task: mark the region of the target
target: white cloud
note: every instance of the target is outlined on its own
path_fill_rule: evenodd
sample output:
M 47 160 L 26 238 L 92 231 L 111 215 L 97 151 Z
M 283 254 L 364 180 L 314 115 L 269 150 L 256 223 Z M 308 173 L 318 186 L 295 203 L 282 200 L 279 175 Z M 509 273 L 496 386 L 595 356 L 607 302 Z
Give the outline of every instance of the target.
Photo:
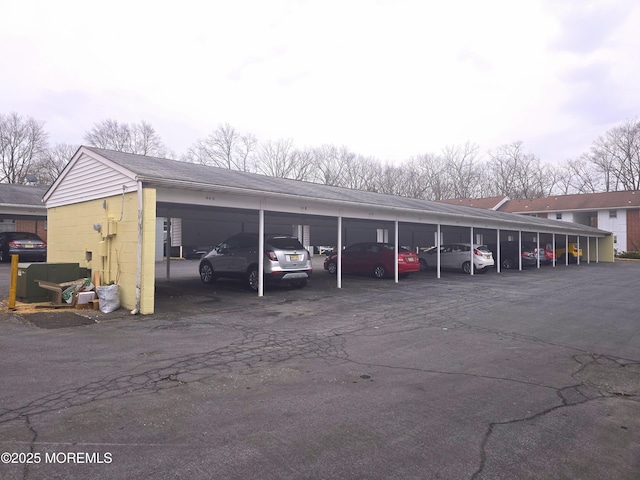
M 107 118 L 130 122 L 143 119 L 153 124 L 169 146 L 180 153 L 223 122 L 264 139 L 292 138 L 297 145 L 343 144 L 359 153 L 397 162 L 419 153 L 433 152 L 453 143 L 476 142 L 484 149 L 519 140 L 546 162 L 578 156 L 602 130 L 635 114 L 640 100 L 635 84 L 638 77 L 639 11 L 634 2 L 564 2 L 561 8 L 546 0 L 528 2 L 496 1 L 425 2 L 416 0 L 344 1 L 186 1 L 178 4 L 169 1 L 119 0 L 98 5 L 85 1 L 27 2 L 0 0 L 0 47 L 5 60 L 0 67 L 0 112 L 16 111 L 45 121 L 53 140 L 77 144 L 94 122 Z

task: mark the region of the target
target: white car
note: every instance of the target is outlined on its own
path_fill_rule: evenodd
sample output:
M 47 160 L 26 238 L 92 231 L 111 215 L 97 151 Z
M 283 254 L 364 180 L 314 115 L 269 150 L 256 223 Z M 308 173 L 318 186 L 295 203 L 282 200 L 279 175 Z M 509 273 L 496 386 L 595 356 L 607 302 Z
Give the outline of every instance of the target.
M 441 266 L 442 268 L 459 270 L 460 268 L 464 273 L 471 274 L 471 245 L 467 243 L 451 243 L 440 246 Z M 493 254 L 486 245 L 479 245 L 473 244 L 473 253 L 474 273 L 485 273 L 494 266 Z M 430 268 L 437 268 L 437 247 L 433 247 L 418 255 L 422 271 Z

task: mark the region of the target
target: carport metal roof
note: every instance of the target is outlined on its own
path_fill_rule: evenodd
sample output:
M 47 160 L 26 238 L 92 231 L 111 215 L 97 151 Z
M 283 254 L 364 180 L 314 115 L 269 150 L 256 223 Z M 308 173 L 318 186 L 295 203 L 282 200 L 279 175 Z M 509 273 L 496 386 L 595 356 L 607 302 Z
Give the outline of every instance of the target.
M 66 173 L 81 159 L 89 157 L 94 161 L 119 172 L 121 177 L 116 188 L 133 190 L 139 181 L 146 187 L 154 187 L 158 189 L 157 201 L 188 204 L 199 202 L 195 196 L 170 194 L 174 190 L 208 192 L 225 197 L 225 203 L 208 202 L 212 207 L 219 206 L 246 208 L 254 208 L 300 214 L 313 214 L 382 220 L 463 226 L 481 228 L 531 231 L 597 237 L 608 236 L 610 232 L 578 224 L 522 215 L 364 191 L 230 170 L 175 160 L 120 152 L 84 146 L 78 150 L 61 175 L 44 196 L 45 203 L 59 205 L 88 200 L 93 195 L 98 195 L 98 189 L 89 190 L 83 195 L 64 196 L 55 194 Z M 246 198 L 255 199 L 253 203 L 247 203 Z M 123 185 L 122 178 L 129 180 Z

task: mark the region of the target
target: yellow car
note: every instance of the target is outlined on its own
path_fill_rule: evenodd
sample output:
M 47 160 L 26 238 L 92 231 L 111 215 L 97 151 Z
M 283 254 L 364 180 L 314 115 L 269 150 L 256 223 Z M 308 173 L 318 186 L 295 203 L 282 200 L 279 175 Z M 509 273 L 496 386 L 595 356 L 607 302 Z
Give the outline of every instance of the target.
M 583 253 L 581 248 L 578 248 L 578 243 L 569 243 L 568 246 L 569 263 L 576 263 L 578 258 L 578 257 L 582 257 Z M 564 246 L 561 248 L 556 248 L 556 255 L 559 263 L 565 263 L 565 253 L 567 250 Z

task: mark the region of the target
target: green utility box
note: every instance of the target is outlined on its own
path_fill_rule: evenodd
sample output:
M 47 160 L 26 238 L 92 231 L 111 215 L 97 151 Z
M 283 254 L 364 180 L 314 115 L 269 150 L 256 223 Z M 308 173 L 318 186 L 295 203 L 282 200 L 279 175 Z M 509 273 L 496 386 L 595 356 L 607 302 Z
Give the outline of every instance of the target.
M 82 278 L 86 278 L 89 274 L 88 270 L 77 263 L 47 263 L 40 262 L 36 263 L 19 263 L 16 296 L 18 301 L 29 303 L 40 302 L 45 302 L 52 299 L 51 291 L 39 287 L 35 280 L 42 280 L 57 283 L 61 283 L 76 280 Z

